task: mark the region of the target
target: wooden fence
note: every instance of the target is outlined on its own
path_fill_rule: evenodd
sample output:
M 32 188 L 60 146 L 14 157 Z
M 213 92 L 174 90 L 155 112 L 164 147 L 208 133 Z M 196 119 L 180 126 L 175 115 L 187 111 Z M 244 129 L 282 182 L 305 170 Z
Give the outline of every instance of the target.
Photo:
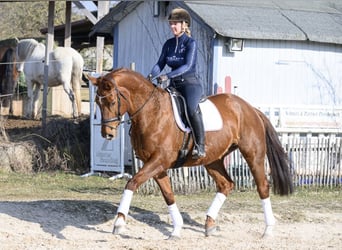
M 280 136 L 283 146 L 288 155 L 291 166 L 291 171 L 293 174 L 293 182 L 295 186 L 320 187 L 342 187 L 342 138 L 334 136 L 311 136 L 310 134 L 306 136 L 288 136 L 286 133 Z M 212 191 L 216 189 L 214 181 L 207 173 L 203 166 L 197 166 L 188 168 L 171 169 L 168 173 L 170 177 L 174 192 L 179 193 L 193 193 L 201 191 Z M 235 151 L 225 158 L 225 165 L 228 173 L 234 181 L 236 190 L 248 190 L 255 189 L 254 181 L 247 164 L 241 155 L 239 151 Z M 140 187 L 138 191 L 145 194 L 159 193 L 159 188 L 152 178 Z M 135 172 L 142 166 L 142 162 L 135 160 L 134 166 Z M 266 160 L 265 166 L 267 177 L 271 180 L 268 164 Z
M 295 185 L 300 186 L 308 185 L 309 186 L 325 186 L 329 187 L 342 186 L 342 142 L 341 137 L 328 136 L 322 137 L 314 137 L 311 136 L 307 137 L 301 137 L 289 138 L 284 146 L 284 147 L 288 153 L 290 161 L 291 162 L 294 175 L 293 180 Z

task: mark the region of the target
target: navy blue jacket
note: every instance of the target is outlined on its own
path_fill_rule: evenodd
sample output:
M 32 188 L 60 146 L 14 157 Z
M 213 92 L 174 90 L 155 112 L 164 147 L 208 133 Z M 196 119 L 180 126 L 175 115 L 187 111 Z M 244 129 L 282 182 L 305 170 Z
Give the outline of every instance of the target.
M 184 33 L 184 34 L 179 37 L 174 37 L 166 41 L 163 46 L 161 54 L 157 64 L 153 67 L 151 72 L 152 78 L 157 77 L 167 64 L 171 68 L 170 72 L 166 74 L 170 80 L 170 85 L 179 91 L 186 101 L 188 114 L 189 116 L 193 116 L 198 108 L 198 104 L 203 94 L 203 89 L 201 84 L 196 75 L 197 47 L 196 41 Z
M 153 77 L 158 76 L 167 64 L 171 68 L 170 72 L 166 74 L 170 80 L 171 79 L 180 76 L 189 74 L 193 73 L 194 75 L 196 72 L 197 50 L 197 45 L 195 40 L 184 33 L 181 37 L 174 37 L 166 41 L 163 46 L 161 54 L 159 59 L 156 65 L 152 69 L 151 73 Z

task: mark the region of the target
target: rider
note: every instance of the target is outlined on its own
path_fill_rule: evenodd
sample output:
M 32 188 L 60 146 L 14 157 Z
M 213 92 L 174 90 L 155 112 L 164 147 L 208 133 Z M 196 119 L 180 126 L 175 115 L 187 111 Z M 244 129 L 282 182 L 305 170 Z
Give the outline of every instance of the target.
M 196 41 L 191 36 L 190 28 L 191 20 L 189 13 L 185 9 L 179 8 L 174 8 L 168 18 L 169 24 L 174 37 L 169 39 L 164 43 L 160 57 L 156 65 L 152 69 L 149 77 L 153 78 L 159 74 L 164 68 L 166 64 L 171 68 L 170 72 L 164 75 L 159 76 L 159 81 L 165 81 L 170 79 L 170 85 L 180 92 L 181 95 L 185 98 L 187 105 L 187 112 L 194 139 L 194 147 L 192 153 L 192 158 L 195 159 L 205 157 L 205 135 L 201 112 L 199 106 L 199 102 L 203 94 L 203 88 L 196 74 L 197 48 Z

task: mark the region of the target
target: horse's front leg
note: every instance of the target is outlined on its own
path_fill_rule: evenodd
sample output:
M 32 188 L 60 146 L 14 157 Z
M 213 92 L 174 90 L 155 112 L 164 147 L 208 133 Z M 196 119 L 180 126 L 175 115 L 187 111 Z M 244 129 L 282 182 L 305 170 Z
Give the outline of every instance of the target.
M 114 223 L 113 234 L 120 234 L 125 229 L 126 221 L 130 206 L 134 191 L 136 191 L 138 187 L 152 177 L 157 175 L 164 171 L 164 170 L 159 160 L 151 160 L 153 161 L 146 162 L 142 168 L 134 175 L 132 179 L 127 182 L 123 195 L 121 199 L 119 207 L 117 211 L 117 215 Z
M 34 84 L 33 87 L 34 87 L 33 90 L 33 97 L 31 98 L 32 108 L 32 113 L 31 115 L 33 119 L 37 119 L 38 109 L 38 105 L 40 89 L 40 85 L 38 84 Z
M 155 180 L 160 188 L 161 191 L 165 201 L 168 206 L 168 210 L 172 221 L 173 226 L 173 230 L 169 238 L 170 239 L 176 239 L 180 238 L 181 228 L 182 230 L 183 224 L 183 219 L 176 204 L 174 194 L 172 190 L 170 179 L 166 172 L 167 171 L 165 171 L 160 174 L 154 177 Z
M 28 118 L 33 119 L 33 89 L 34 85 L 30 79 L 26 79 L 27 91 L 27 100 L 28 104 L 27 107 L 28 107 L 25 111 L 25 116 Z
M 207 170 L 209 175 L 213 178 L 216 184 L 217 188 L 217 192 L 214 199 L 211 204 L 208 210 L 206 215 L 205 228 L 205 236 L 209 236 L 215 233 L 217 229 L 217 225 L 216 225 L 215 221 L 221 208 L 225 201 L 227 196 L 234 187 L 234 183 L 227 173 L 224 166 L 223 160 L 219 160 L 217 161 L 205 166 L 206 170 Z
M 116 218 L 114 222 L 113 234 L 120 234 L 123 232 L 126 225 L 126 221 L 133 195 L 133 191 L 128 189 L 125 189 L 122 196 L 119 207 L 117 211 L 117 215 Z

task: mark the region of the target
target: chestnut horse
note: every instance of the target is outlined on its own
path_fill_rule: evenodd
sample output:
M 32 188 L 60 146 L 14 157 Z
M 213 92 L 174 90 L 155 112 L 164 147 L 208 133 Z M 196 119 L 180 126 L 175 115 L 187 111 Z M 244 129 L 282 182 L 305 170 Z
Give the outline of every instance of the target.
M 90 81 L 97 87 L 96 102 L 101 111 L 102 119 L 101 133 L 104 138 L 111 139 L 115 137 L 123 114 L 128 113 L 131 121 L 131 142 L 137 156 L 145 165 L 127 182 L 116 216 L 113 233 L 120 234 L 124 228 L 133 194 L 141 184 L 152 178 L 157 182 L 167 205 L 173 224 L 173 230 L 169 238 L 179 238 L 183 223 L 183 219 L 177 207 L 167 172 L 168 169 L 173 167 L 177 160 L 178 153 L 182 146 L 184 134 L 176 125 L 169 95 L 165 90 L 154 85 L 140 74 L 127 69 L 118 69 L 98 78 L 89 77 Z M 234 150 L 239 149 L 249 166 L 254 178 L 263 208 L 266 226 L 264 236 L 271 234 L 275 221 L 269 196 L 269 186 L 265 173 L 265 157 L 267 156 L 271 170 L 273 182 L 272 188 L 275 194 L 287 195 L 293 192 L 292 180 L 287 157 L 281 145 L 275 130 L 265 115 L 237 96 L 230 94 L 219 94 L 208 97 L 217 107 L 223 119 L 223 128 L 218 131 L 206 132 L 206 157 L 195 160 L 188 156 L 184 166 L 204 165 L 208 173 L 216 183 L 217 193 L 206 214 L 205 229 L 205 235 L 208 236 L 214 233 L 216 229 L 215 219 L 227 196 L 235 185 L 224 167 L 224 158 Z M 194 146 L 191 141 L 189 147 Z

